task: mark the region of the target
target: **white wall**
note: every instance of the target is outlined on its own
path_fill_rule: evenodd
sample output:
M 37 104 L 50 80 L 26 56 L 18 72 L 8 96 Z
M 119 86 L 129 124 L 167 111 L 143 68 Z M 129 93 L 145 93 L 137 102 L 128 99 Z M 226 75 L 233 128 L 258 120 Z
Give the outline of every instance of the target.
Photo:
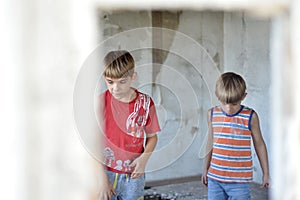
M 164 82 L 169 88 L 161 90 L 161 104 L 168 112 L 168 117 L 166 121 L 166 125 L 162 131 L 159 138 L 158 149 L 167 145 L 172 149 L 165 157 L 174 157 L 171 163 L 160 170 L 148 174 L 148 180 L 159 180 L 179 178 L 190 176 L 199 176 L 202 171 L 202 159 L 205 155 L 204 151 L 206 131 L 206 114 L 207 110 L 212 104 L 211 100 L 213 92 L 211 85 L 207 81 L 214 82 L 219 71 L 218 66 L 222 65 L 223 57 L 223 44 L 222 40 L 223 36 L 223 13 L 203 12 L 182 12 L 179 17 L 178 32 L 173 38 L 168 38 L 173 42 L 170 46 L 169 53 L 164 63 L 165 68 L 162 69 L 155 80 L 157 82 Z M 182 50 L 181 54 L 174 55 L 172 52 L 177 52 L 178 47 Z M 155 162 L 162 162 L 159 153 L 156 157 L 160 158 Z M 167 90 L 174 91 L 173 97 Z M 179 37 L 180 34 L 185 34 L 184 37 Z M 173 69 L 177 73 L 171 73 Z M 196 49 L 193 45 L 198 45 Z M 211 79 L 211 74 L 215 75 Z M 173 101 L 175 97 L 178 101 Z
M 22 74 L 19 72 L 22 67 L 22 53 L 20 50 L 20 43 L 22 39 L 22 9 L 18 6 L 20 2 L 12 0 L 13 1 L 0 1 L 0 28 L 1 26 L 0 39 L 1 70 L 0 77 L 0 88 L 1 92 L 0 97 L 0 133 L 1 137 L 0 144 L 0 157 L 1 159 L 0 174 L 1 179 L 0 184 L 1 191 L 0 198 L 3 199 L 17 200 L 22 198 L 26 193 L 24 186 L 26 184 L 24 178 L 25 174 L 23 170 L 25 165 L 25 158 L 24 147 L 25 141 L 24 122 L 23 124 L 24 116 L 23 97 L 19 88 L 22 87 Z
M 95 184 L 94 164 L 92 159 L 82 144 L 74 122 L 73 113 L 73 93 L 76 77 L 82 64 L 97 42 L 92 31 L 97 29 L 92 25 L 96 17 L 91 15 L 94 11 L 89 3 L 82 3 L 82 1 L 31 1 L 23 4 L 22 29 L 21 51 L 24 59 L 20 71 L 22 83 L 19 90 L 24 96 L 23 106 L 24 110 L 25 165 L 24 169 L 25 175 L 25 185 L 26 194 L 21 199 L 52 199 L 88 199 Z

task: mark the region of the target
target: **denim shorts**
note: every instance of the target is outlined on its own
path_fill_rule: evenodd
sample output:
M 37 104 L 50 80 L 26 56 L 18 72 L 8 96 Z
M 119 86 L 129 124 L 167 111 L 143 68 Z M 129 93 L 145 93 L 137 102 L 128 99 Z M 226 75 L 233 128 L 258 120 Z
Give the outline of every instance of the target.
M 131 174 L 122 174 L 109 171 L 105 171 L 108 176 L 111 183 L 112 184 L 116 194 L 112 196 L 112 200 L 143 200 L 144 198 L 145 175 L 145 174 L 138 178 L 132 179 L 130 178 Z
M 208 178 L 208 200 L 227 200 L 228 198 L 231 200 L 250 200 L 251 196 L 250 188 L 250 184 L 248 183 L 230 183 L 217 181 L 210 178 Z

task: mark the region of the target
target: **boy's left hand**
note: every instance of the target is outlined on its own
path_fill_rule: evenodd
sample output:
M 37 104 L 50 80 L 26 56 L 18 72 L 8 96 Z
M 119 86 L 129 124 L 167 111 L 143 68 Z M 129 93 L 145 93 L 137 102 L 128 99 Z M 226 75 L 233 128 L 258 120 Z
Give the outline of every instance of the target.
M 144 156 L 139 156 L 141 157 L 136 158 L 130 165 L 131 168 L 135 168 L 134 169 L 131 175 L 131 178 L 138 178 L 144 174 L 142 173 L 144 173 L 147 160 L 142 157 Z
M 261 188 L 269 188 L 270 186 L 270 177 L 268 176 L 263 176 L 262 185 L 261 183 Z

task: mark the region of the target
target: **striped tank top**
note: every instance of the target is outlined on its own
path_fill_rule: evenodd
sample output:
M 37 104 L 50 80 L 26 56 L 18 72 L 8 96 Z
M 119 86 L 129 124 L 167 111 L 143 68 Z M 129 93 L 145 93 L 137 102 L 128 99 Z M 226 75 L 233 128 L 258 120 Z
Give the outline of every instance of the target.
M 211 121 L 213 129 L 213 148 L 212 157 L 207 177 L 223 182 L 251 182 L 253 174 L 252 170 L 253 168 L 252 162 L 251 143 L 251 127 L 250 127 L 252 115 L 254 112 L 254 110 L 244 106 L 241 106 L 241 108 L 236 114 L 230 115 L 226 114 L 219 106 L 211 109 Z

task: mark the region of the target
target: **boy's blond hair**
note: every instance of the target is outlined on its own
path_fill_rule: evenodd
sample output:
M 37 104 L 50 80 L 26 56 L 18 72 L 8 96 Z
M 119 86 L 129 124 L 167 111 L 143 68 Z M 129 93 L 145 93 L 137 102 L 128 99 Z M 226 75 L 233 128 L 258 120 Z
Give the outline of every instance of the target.
M 105 77 L 114 78 L 121 78 L 123 77 L 132 76 L 134 72 L 134 68 L 135 64 L 134 60 L 132 56 L 128 51 L 123 50 L 120 50 L 116 51 L 112 51 L 107 54 L 104 59 L 104 70 L 103 74 Z
M 240 101 L 245 97 L 246 91 L 246 84 L 243 78 L 239 75 L 232 72 L 226 72 L 228 73 L 223 73 L 219 78 L 216 83 L 215 93 L 220 102 L 225 103 L 236 103 Z

